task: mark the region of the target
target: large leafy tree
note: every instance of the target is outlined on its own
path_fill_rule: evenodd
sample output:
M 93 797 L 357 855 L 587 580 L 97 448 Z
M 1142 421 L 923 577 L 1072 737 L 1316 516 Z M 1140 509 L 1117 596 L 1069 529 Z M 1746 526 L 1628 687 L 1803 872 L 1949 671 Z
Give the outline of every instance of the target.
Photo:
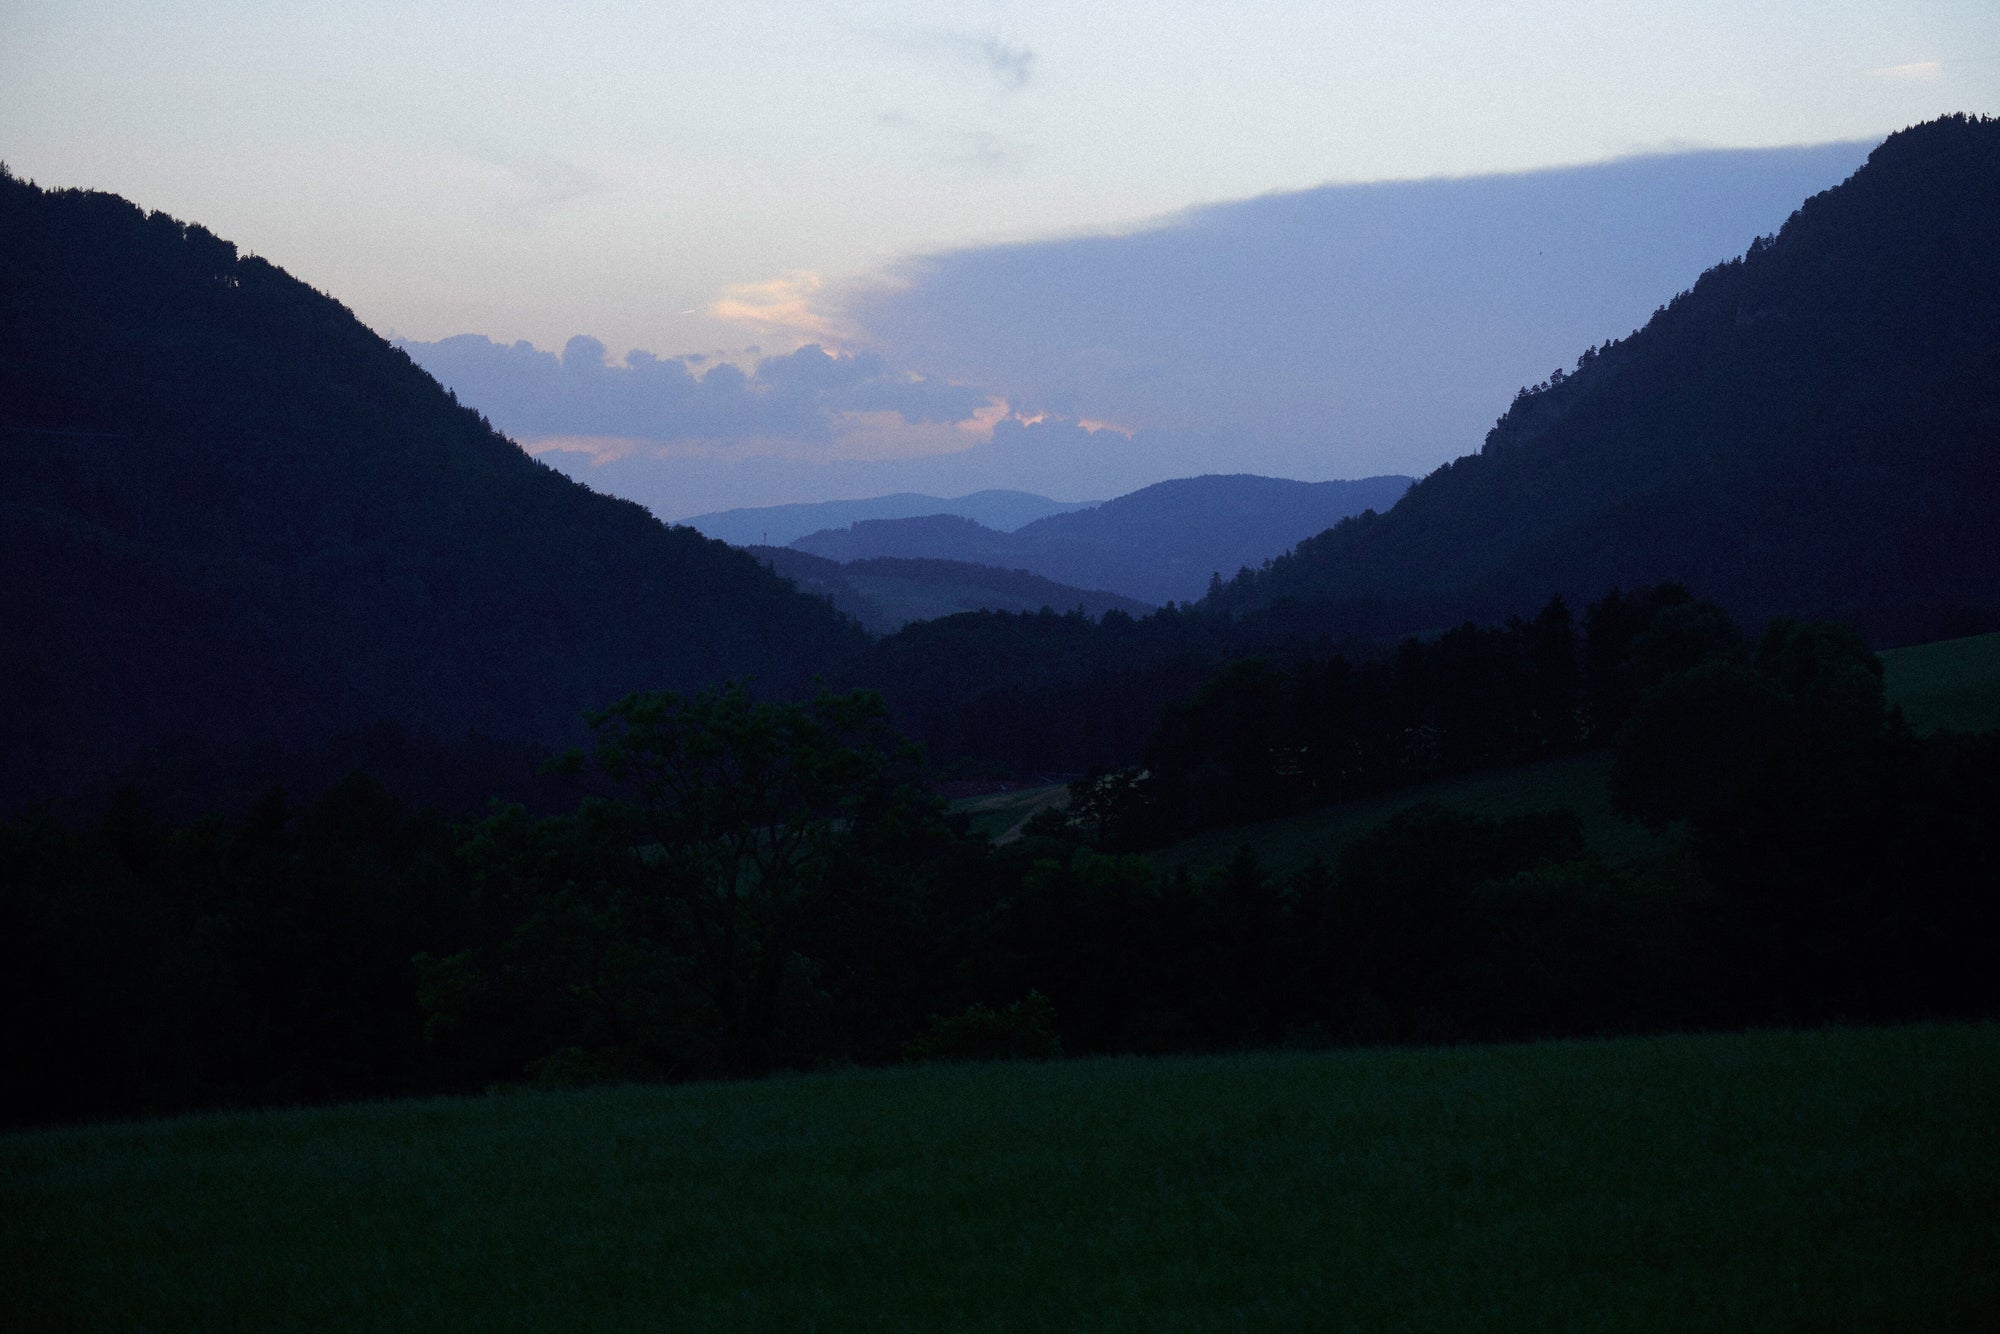
M 497 1008 L 530 1050 L 506 1053 L 553 1079 L 653 1070 L 750 1072 L 808 1054 L 806 1035 L 833 1002 L 827 987 L 856 937 L 882 933 L 886 917 L 905 927 L 921 896 L 923 855 L 948 839 L 938 804 L 914 786 L 916 755 L 889 727 L 884 706 L 872 693 L 824 694 L 809 703 L 757 701 L 739 684 L 689 695 L 666 692 L 635 695 L 590 718 L 594 746 L 562 763 L 593 791 L 572 815 L 536 821 L 511 808 L 476 827 L 465 849 L 497 930 L 484 947 L 426 963 L 427 1001 L 441 1033 Z
M 1703 820 L 1718 813 L 1739 797 L 1765 769 L 1786 757 L 1816 755 L 1826 758 L 1854 751 L 1876 737 L 1888 722 L 1881 662 L 1854 631 L 1842 625 L 1774 618 L 1753 652 L 1712 604 L 1690 603 L 1664 609 L 1638 644 L 1645 671 L 1655 683 L 1643 695 L 1619 735 L 1611 787 L 1622 810 L 1659 828 L 1679 819 Z

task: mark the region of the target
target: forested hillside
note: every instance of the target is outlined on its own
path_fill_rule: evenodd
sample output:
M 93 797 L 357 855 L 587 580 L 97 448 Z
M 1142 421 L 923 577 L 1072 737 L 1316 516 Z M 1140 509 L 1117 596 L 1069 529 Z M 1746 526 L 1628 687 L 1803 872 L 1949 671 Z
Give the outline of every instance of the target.
M 334 301 L 203 229 L 98 192 L 45 191 L 9 175 L 0 183 L 0 601 L 8 684 L 0 709 L 0 797 L 28 800 L 169 736 L 191 734 L 242 742 L 313 742 L 340 728 L 391 720 L 449 738 L 472 730 L 519 741 L 571 738 L 582 714 L 632 691 L 754 675 L 784 691 L 858 648 L 863 636 L 822 601 L 797 594 L 748 555 L 653 519 L 639 506 L 595 494 L 534 461 Z
M 1744 256 L 1713 269 L 1629 338 L 1585 351 L 1575 368 L 1521 393 L 1480 450 L 1425 477 L 1391 513 L 1353 520 L 1231 583 L 1213 602 L 1236 614 L 1294 601 L 1333 607 L 1363 601 L 1400 608 L 1404 629 L 1531 610 L 1553 592 L 1584 600 L 1610 588 L 1681 579 L 1752 624 L 1775 612 L 1851 618 L 1879 641 L 1915 640 L 1988 628 L 2000 613 L 2000 312 L 2000 121 L 1956 115 L 1892 135 L 1849 181 L 1806 202 L 1776 235 L 1757 239 Z
M 898 519 L 940 514 L 959 515 L 998 531 L 1009 532 L 1048 515 L 1086 508 L 1095 502 L 1061 502 L 1020 490 L 990 489 L 951 499 L 906 492 L 854 500 L 841 500 L 733 509 L 692 516 L 680 521 L 706 534 L 739 546 L 786 545 L 808 534 L 874 519 Z
M 840 563 L 786 547 L 751 546 L 747 550 L 802 590 L 821 596 L 877 634 L 889 634 L 912 622 L 976 611 L 1037 612 L 1042 609 L 1080 610 L 1093 619 L 1113 609 L 1128 615 L 1150 612 L 1147 604 L 1112 593 L 1068 586 L 1025 571 L 950 560 L 884 557 Z
M 1877 646 L 1968 634 L 2000 621 L 2000 332 L 2000 123 L 1956 117 L 1894 135 L 1852 180 L 1806 203 L 1780 233 L 1706 275 L 1632 338 L 1584 353 L 1576 370 L 1520 396 L 1482 450 L 1430 475 L 1387 512 L 1351 518 L 1199 602 L 1134 622 L 988 614 L 923 623 L 884 640 L 847 682 L 881 687 L 899 721 L 946 762 L 969 758 L 1025 773 L 1137 764 L 1161 711 L 1230 660 L 1264 654 L 1285 665 L 1337 654 L 1362 663 L 1407 637 L 1538 614 L 1555 594 L 1580 611 L 1620 586 L 1629 592 L 1677 581 L 1719 604 L 1754 634 L 1772 614 L 1848 621 Z M 1005 540 L 1102 515 L 1110 506 L 1033 523 Z
M 1041 517 L 1011 532 L 998 532 L 966 518 L 943 515 L 857 522 L 847 528 L 809 534 L 790 544 L 800 550 L 842 562 L 882 556 L 943 558 L 1026 570 L 1077 588 L 1105 589 L 1154 604 L 1200 598 L 1218 572 L 1225 578 L 1246 567 L 1255 568 L 1343 518 L 1394 505 L 1410 484 L 1409 477 L 1381 476 L 1352 481 L 1306 482 L 1248 475 L 1211 475 L 1160 482 L 1091 508 Z

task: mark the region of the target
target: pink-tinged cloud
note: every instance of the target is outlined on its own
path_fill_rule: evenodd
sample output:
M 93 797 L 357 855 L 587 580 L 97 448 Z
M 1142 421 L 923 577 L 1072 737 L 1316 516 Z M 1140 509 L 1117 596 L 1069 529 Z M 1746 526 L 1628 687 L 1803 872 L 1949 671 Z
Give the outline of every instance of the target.
M 875 352 L 840 354 L 811 343 L 783 355 L 763 357 L 747 372 L 731 362 L 697 365 L 636 349 L 614 364 L 599 341 L 578 335 L 558 355 L 521 342 L 505 346 L 475 334 L 434 342 L 400 344 L 417 362 L 514 438 L 528 443 L 597 441 L 586 447 L 565 443 L 548 447 L 595 458 L 633 454 L 632 440 L 650 445 L 650 457 L 768 454 L 802 457 L 904 457 L 923 452 L 949 452 L 986 437 L 1004 412 L 983 389 L 896 369 Z
M 1516 175 L 1329 187 L 1199 209 L 1131 233 L 992 247 L 919 259 L 866 285 L 838 291 L 805 273 L 731 290 L 722 309 L 767 343 L 804 345 L 747 363 L 633 352 L 614 362 L 600 342 L 578 337 L 559 354 L 473 336 L 405 346 L 418 361 L 518 440 L 605 438 L 618 442 L 547 454 L 670 517 L 741 505 L 907 491 L 945 496 L 1008 487 L 1081 500 L 1202 473 L 1254 473 L 1312 481 L 1422 471 L 1476 447 L 1519 387 L 1644 323 L 1654 309 L 1861 163 L 1868 144 L 1676 153 Z
M 1895 80 L 1924 81 L 1935 80 L 1942 77 L 1943 65 L 1938 59 L 1876 68 L 1870 72 L 1878 76 Z
M 814 305 L 814 298 L 826 285 L 818 273 L 802 271 L 760 282 L 733 286 L 708 307 L 710 315 L 749 327 L 765 337 L 786 336 L 801 344 L 815 340 L 840 342 L 840 331 L 833 319 Z

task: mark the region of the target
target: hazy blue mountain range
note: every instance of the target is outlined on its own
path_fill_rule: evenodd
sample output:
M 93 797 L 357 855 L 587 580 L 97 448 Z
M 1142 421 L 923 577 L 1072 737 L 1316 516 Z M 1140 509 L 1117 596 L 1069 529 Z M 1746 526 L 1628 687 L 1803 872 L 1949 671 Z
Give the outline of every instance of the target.
M 1891 135 L 1848 181 L 1807 201 L 1775 235 L 1757 239 L 1742 258 L 1714 267 L 1631 337 L 1585 353 L 1575 370 L 1518 397 L 1476 453 L 1433 472 L 1388 513 L 1347 522 L 1231 584 L 1212 606 L 1241 616 L 1283 604 L 1392 607 L 1402 629 L 1525 610 L 1557 591 L 1583 599 L 1609 588 L 1677 579 L 1752 623 L 1776 612 L 1852 618 L 1883 642 L 1970 632 L 2000 617 L 2000 214 L 2000 121 L 1955 116 Z
M 710 536 L 739 546 L 766 545 L 783 546 L 811 533 L 869 520 L 891 520 L 941 514 L 962 516 L 996 531 L 1009 532 L 1042 517 L 1090 507 L 1097 502 L 1061 502 L 1023 491 L 991 489 L 949 499 L 909 492 L 855 500 L 841 500 L 725 510 L 678 520 Z
M 807 535 L 790 544 L 798 550 L 843 562 L 879 557 L 938 558 L 1026 570 L 1074 587 L 1104 589 L 1154 604 L 1199 598 L 1217 573 L 1227 577 L 1244 567 L 1256 567 L 1346 517 L 1393 505 L 1412 482 L 1399 476 L 1312 483 L 1245 475 L 1194 477 L 1159 483 L 1093 507 L 1041 518 L 1006 533 L 951 514 L 862 522 Z
M 1028 572 L 942 559 L 879 557 L 842 563 L 786 547 L 756 546 L 748 550 L 802 590 L 824 598 L 875 634 L 890 634 L 912 622 L 971 611 L 1037 612 L 1044 608 L 1065 613 L 1078 610 L 1095 619 L 1112 610 L 1139 616 L 1153 610 L 1149 604 L 1108 592 L 1067 586 Z
M 529 457 L 333 300 L 203 229 L 95 191 L 45 191 L 3 174 L 0 181 L 0 591 L 6 686 L 0 694 L 0 794 L 34 794 L 172 736 L 309 743 L 339 729 L 391 719 L 454 738 L 473 730 L 509 739 L 567 740 L 583 713 L 641 688 L 690 687 L 750 674 L 777 690 L 804 683 L 865 641 L 822 600 L 800 594 L 750 556 L 579 485 Z

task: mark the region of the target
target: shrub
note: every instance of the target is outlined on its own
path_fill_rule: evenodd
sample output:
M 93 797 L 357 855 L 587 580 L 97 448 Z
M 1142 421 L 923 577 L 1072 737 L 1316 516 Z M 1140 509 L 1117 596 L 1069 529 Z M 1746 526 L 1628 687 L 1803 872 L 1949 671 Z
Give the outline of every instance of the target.
M 1052 1002 L 1036 990 L 1024 998 L 997 1010 L 977 1002 L 958 1015 L 933 1017 L 928 1029 L 905 1047 L 905 1058 L 913 1062 L 1053 1059 L 1061 1055 L 1061 1041 L 1055 1030 L 1056 1012 Z

